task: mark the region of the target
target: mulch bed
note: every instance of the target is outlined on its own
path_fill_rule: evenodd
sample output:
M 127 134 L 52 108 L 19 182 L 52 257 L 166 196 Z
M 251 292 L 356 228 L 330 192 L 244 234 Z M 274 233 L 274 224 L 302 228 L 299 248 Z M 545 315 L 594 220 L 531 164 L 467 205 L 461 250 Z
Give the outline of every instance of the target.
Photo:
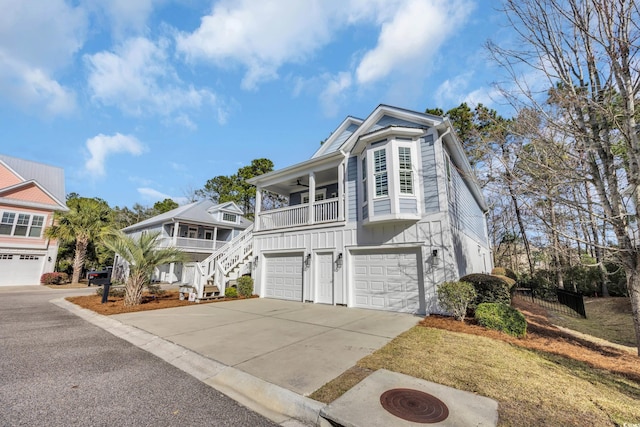
M 451 331 L 476 335 L 507 342 L 517 346 L 553 354 L 584 362 L 591 366 L 620 374 L 632 380 L 640 383 L 640 358 L 627 352 L 612 347 L 602 346 L 592 342 L 575 337 L 561 331 L 550 323 L 546 310 L 531 302 L 515 298 L 512 304 L 525 315 L 528 325 L 526 337 L 519 339 L 498 331 L 490 330 L 474 324 L 472 319 L 463 323 L 450 317 L 431 315 L 420 322 L 421 326 L 443 329 Z
M 147 293 L 143 294 L 142 303 L 136 306 L 124 306 L 124 297 L 116 297 L 110 296 L 105 304 L 101 303 L 102 297 L 98 295 L 68 297 L 67 300 L 82 307 L 103 315 L 109 315 L 160 309 L 194 305 L 197 303 L 186 300 L 179 300 L 179 291 L 175 290 L 168 290 L 160 295 L 152 295 Z M 205 304 L 232 300 L 245 299 L 240 296 L 237 298 L 225 298 L 214 300 L 203 301 L 197 304 Z M 253 295 L 251 298 L 258 297 Z

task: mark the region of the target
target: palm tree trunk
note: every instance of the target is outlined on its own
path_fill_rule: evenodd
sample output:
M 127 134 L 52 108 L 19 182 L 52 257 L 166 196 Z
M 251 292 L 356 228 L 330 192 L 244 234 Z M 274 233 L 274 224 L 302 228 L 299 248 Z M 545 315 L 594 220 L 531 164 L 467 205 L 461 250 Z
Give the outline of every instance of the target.
M 145 280 L 145 276 L 141 275 L 131 275 L 127 281 L 125 291 L 125 295 L 124 306 L 131 306 L 140 305 L 142 298 L 142 293 L 144 286 Z
M 80 277 L 86 258 L 86 254 L 88 245 L 88 241 L 83 239 L 77 239 L 76 242 L 73 267 L 72 283 L 75 284 L 79 283 Z

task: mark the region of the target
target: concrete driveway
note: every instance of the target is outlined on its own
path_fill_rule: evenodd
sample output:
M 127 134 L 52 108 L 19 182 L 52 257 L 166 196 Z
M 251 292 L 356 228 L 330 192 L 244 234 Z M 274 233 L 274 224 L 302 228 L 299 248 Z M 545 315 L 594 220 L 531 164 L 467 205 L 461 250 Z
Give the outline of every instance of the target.
M 189 349 L 206 357 L 302 395 L 308 395 L 352 366 L 360 359 L 383 346 L 393 338 L 416 324 L 421 318 L 412 315 L 261 298 L 253 299 L 196 305 L 185 307 L 109 316 L 127 325 L 131 325 Z

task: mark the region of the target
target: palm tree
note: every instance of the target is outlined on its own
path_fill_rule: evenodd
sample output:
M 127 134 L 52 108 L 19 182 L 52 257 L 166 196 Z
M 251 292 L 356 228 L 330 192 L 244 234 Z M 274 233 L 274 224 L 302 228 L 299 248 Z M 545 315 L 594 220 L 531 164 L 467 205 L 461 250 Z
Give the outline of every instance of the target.
M 111 210 L 106 202 L 95 199 L 79 197 L 72 197 L 67 199 L 68 212 L 56 212 L 54 219 L 54 225 L 46 229 L 45 233 L 46 237 L 58 239 L 70 243 L 75 243 L 75 249 L 73 267 L 72 283 L 78 283 L 84 266 L 87 254 L 87 249 L 90 243 L 97 239 L 109 221 Z
M 149 233 L 143 234 L 137 239 L 128 236 L 119 230 L 112 230 L 104 234 L 103 244 L 112 250 L 128 264 L 129 272 L 126 282 L 124 304 L 128 306 L 139 305 L 142 299 L 142 292 L 145 285 L 149 283 L 155 268 L 160 265 L 184 261 L 186 255 L 179 249 L 174 247 L 158 248 L 158 238 L 161 233 Z

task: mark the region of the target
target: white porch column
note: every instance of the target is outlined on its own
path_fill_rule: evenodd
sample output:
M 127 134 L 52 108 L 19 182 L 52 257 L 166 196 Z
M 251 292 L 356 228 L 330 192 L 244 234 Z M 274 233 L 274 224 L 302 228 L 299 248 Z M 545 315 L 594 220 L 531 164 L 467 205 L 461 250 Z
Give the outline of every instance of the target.
M 177 247 L 177 238 L 179 234 L 179 230 L 180 224 L 177 220 L 174 225 L 173 235 L 172 238 L 172 242 L 174 247 Z
M 315 172 L 310 172 L 308 177 L 309 183 L 309 203 L 308 207 L 309 211 L 308 220 L 308 224 L 315 224 L 315 210 L 314 206 L 315 202 Z
M 213 240 L 214 242 L 214 253 L 217 249 L 217 230 L 218 232 L 217 226 L 214 226 Z
M 170 263 L 169 266 L 169 272 L 168 274 L 169 278 L 168 282 L 170 283 L 174 283 L 174 271 L 175 263 Z
M 343 221 L 345 217 L 344 212 L 344 181 L 345 167 L 345 163 L 343 160 L 338 167 L 338 208 L 337 206 L 338 212 L 338 220 Z
M 259 230 L 259 225 L 260 223 L 259 216 L 261 212 L 262 204 L 262 188 L 260 187 L 256 187 L 255 205 L 254 210 L 254 230 L 257 231 Z

